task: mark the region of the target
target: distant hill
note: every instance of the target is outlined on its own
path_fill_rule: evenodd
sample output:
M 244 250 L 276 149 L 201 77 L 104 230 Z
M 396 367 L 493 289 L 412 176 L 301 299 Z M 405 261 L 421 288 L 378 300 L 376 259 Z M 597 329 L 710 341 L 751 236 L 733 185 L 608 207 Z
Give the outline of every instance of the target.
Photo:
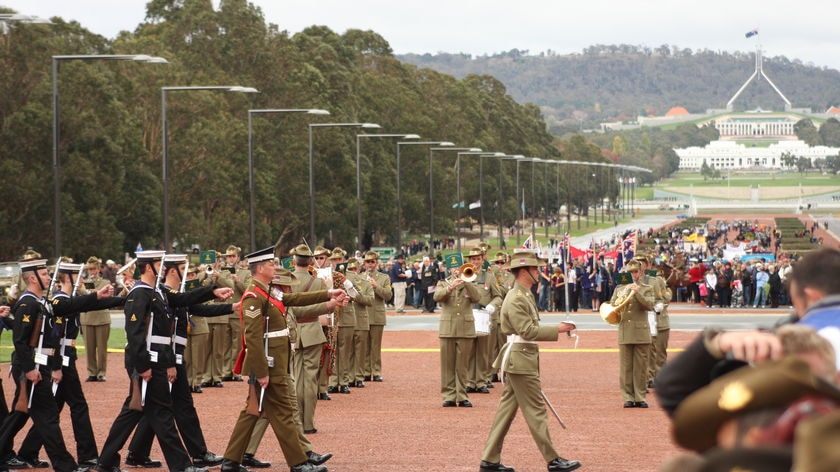
M 550 128 L 565 128 L 591 125 L 600 121 L 633 120 L 639 115 L 664 115 L 671 107 L 681 106 L 694 113 L 724 106 L 755 69 L 754 53 L 730 53 L 705 50 L 695 51 L 666 45 L 656 48 L 627 45 L 598 45 L 587 48 L 580 54 L 560 55 L 549 52 L 533 55 L 517 49 L 490 56 L 473 57 L 465 54 L 409 54 L 397 56 L 401 61 L 461 77 L 471 74 L 489 74 L 503 82 L 511 96 L 521 103 L 530 102 L 540 106 Z M 798 60 L 780 56 L 764 58 L 764 71 L 795 107 L 809 107 L 820 113 L 833 105 L 840 105 L 840 71 L 804 64 Z M 736 109 L 783 109 L 783 102 L 767 82 L 763 81 L 749 85 L 735 103 Z

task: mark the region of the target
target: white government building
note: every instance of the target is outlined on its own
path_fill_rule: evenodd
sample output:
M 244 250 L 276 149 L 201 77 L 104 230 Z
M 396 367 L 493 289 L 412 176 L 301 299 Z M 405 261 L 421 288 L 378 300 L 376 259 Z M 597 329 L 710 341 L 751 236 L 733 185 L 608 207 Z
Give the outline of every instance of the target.
M 674 150 L 680 159 L 679 170 L 699 170 L 704 162 L 716 169 L 745 169 L 749 168 L 780 169 L 784 167 L 782 157 L 786 155 L 809 158 L 812 163 L 817 159 L 822 159 L 840 154 L 840 148 L 821 146 L 810 146 L 800 140 L 786 140 L 764 147 L 754 147 L 728 140 L 716 140 L 703 147 L 692 147 Z

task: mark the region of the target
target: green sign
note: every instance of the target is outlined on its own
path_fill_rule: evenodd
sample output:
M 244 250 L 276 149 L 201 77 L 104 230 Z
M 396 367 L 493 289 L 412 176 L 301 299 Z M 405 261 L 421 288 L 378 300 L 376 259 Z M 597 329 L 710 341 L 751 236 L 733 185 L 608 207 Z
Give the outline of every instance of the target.
M 290 271 L 295 271 L 293 259 L 292 257 L 287 257 L 280 260 L 282 267 Z
M 384 263 L 390 261 L 388 260 L 393 260 L 397 253 L 397 249 L 394 247 L 371 247 L 371 251 L 376 251 L 379 255 L 379 261 Z
M 447 269 L 458 268 L 464 264 L 463 259 L 463 255 L 457 252 L 455 253 L 448 254 L 444 256 L 444 259 Z
M 200 251 L 200 264 L 212 264 L 216 262 L 216 250 L 210 250 L 208 251 Z

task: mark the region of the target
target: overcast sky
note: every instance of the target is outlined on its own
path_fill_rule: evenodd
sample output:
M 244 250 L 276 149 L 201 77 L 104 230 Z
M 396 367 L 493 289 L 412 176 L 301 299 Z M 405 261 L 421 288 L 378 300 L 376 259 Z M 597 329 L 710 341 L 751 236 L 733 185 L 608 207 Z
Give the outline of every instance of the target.
M 428 0 L 421 1 L 379 0 L 251 0 L 262 9 L 266 20 L 293 34 L 312 24 L 325 25 L 339 33 L 351 28 L 372 30 L 384 36 L 396 54 L 446 52 L 478 55 L 498 53 L 516 48 L 534 53 L 551 50 L 561 54 L 578 52 L 593 44 L 629 44 L 656 47 L 666 43 L 684 48 L 752 52 L 759 40 L 768 58 L 778 55 L 840 70 L 840 36 L 836 31 L 836 17 L 826 5 L 800 4 L 777 0 L 643 0 L 629 1 L 607 0 Z M 74 20 L 94 32 L 113 39 L 120 30 L 132 31 L 144 20 L 146 0 L 0 0 L 0 4 L 25 14 Z M 743 34 L 757 28 L 761 34 L 749 40 Z

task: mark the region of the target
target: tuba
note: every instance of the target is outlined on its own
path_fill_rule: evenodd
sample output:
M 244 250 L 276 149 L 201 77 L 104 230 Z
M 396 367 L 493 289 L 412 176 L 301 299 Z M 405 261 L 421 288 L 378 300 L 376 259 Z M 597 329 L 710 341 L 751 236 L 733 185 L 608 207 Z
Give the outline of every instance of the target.
M 477 274 L 472 264 L 468 263 L 460 266 L 460 278 L 465 282 L 472 282 L 477 279 Z
M 634 298 L 633 290 L 627 290 L 627 292 L 617 299 L 615 305 L 611 305 L 610 303 L 602 303 L 600 306 L 599 312 L 603 320 L 612 325 L 618 325 L 627 308 Z

